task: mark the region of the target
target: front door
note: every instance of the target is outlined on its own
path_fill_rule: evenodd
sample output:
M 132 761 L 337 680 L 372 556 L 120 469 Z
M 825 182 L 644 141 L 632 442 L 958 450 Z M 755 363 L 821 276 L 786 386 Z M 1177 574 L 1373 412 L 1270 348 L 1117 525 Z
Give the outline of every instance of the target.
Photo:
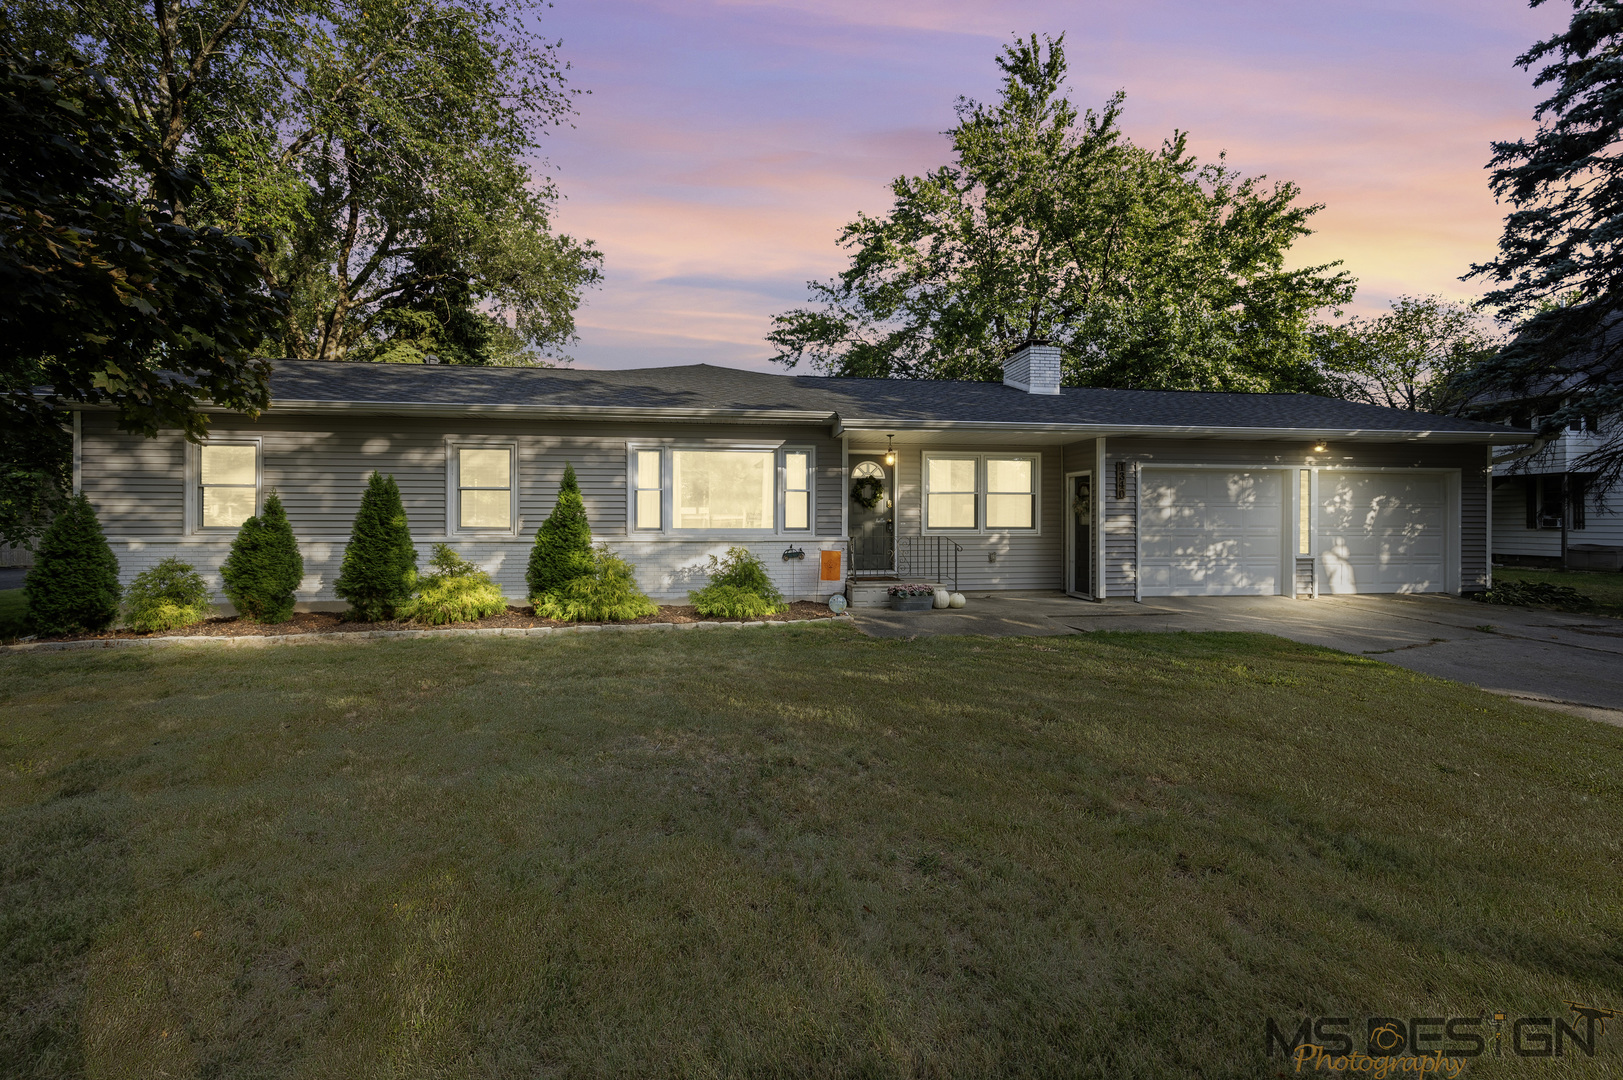
M 854 572 L 894 572 L 894 505 L 893 472 L 883 464 L 882 456 L 851 456 L 851 471 L 848 478 L 849 522 L 852 568 Z
M 1093 589 L 1093 532 L 1091 474 L 1074 474 L 1068 477 L 1068 491 L 1071 515 L 1070 526 L 1071 541 L 1070 564 L 1068 571 L 1069 592 L 1090 597 L 1095 595 Z

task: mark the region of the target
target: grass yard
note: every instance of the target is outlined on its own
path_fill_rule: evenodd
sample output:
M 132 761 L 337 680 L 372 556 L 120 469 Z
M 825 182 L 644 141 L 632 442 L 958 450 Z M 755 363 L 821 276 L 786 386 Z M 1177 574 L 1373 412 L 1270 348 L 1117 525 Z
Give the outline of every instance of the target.
M 890 1076 L 1274 1077 L 1288 1066 L 1263 1059 L 1265 1020 L 1315 1016 L 1567 1016 L 1564 999 L 1623 1009 L 1623 730 L 1517 704 L 1362 658 L 1250 635 L 1100 635 L 1063 638 L 871 640 L 842 627 L 317 644 L 251 650 L 179 649 L 0 655 L 0 1075 L 230 1078 Z M 1623 1023 L 1612 1022 L 1594 1058 L 1476 1060 L 1471 1077 L 1618 1075 Z
M 1495 567 L 1493 572 L 1495 580 L 1541 583 L 1569 586 L 1596 601 L 1592 612 L 1614 616 L 1623 616 L 1623 573 L 1605 572 L 1545 570 L 1515 567 Z

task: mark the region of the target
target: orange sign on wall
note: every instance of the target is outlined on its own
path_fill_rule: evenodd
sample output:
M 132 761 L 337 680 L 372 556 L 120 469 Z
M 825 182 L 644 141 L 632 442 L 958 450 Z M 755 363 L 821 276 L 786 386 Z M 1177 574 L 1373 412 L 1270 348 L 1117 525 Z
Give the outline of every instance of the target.
M 820 572 L 820 580 L 833 582 L 842 580 L 841 567 L 841 552 L 837 550 L 822 550 L 820 554 L 821 565 Z

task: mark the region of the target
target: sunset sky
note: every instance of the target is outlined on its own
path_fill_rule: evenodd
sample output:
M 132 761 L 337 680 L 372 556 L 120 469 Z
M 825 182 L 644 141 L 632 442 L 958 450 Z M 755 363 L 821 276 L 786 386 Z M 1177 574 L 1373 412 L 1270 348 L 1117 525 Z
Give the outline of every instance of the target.
M 605 254 L 605 281 L 580 310 L 576 366 L 602 368 L 704 362 L 779 371 L 764 337 L 772 315 L 806 300 L 805 281 L 832 276 L 846 264 L 836 233 L 861 211 L 880 214 L 889 208 L 888 180 L 950 161 L 946 137 L 958 95 L 995 101 L 999 80 L 994 58 L 1015 33 L 1066 34 L 1073 101 L 1097 107 L 1119 88 L 1128 94 L 1123 127 L 1135 141 L 1152 145 L 1182 127 L 1202 160 L 1227 150 L 1232 167 L 1298 183 L 1307 201 L 1324 203 L 1315 235 L 1296 246 L 1297 265 L 1341 259 L 1360 282 L 1354 310 L 1373 313 L 1404 292 L 1470 298 L 1480 290 L 1458 276 L 1495 250 L 1503 213 L 1486 189 L 1488 142 L 1529 133 L 1537 91 L 1513 58 L 1564 24 L 1572 9 L 1558 0 L 1533 11 L 1517 0 L 1161 0 L 998 3 L 987 0 L 558 0 L 542 27 L 562 41 L 574 85 L 584 90 L 575 127 L 548 136 L 548 157 L 564 195 L 559 227 L 595 241 Z

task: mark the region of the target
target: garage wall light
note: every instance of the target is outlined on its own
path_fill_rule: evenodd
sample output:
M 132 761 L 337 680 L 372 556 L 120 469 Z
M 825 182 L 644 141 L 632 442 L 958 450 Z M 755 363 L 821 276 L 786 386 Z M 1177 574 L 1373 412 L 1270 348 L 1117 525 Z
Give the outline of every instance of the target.
M 1324 454 L 1327 450 L 1327 445 L 1321 441 L 1313 445 L 1312 452 L 1319 454 Z

